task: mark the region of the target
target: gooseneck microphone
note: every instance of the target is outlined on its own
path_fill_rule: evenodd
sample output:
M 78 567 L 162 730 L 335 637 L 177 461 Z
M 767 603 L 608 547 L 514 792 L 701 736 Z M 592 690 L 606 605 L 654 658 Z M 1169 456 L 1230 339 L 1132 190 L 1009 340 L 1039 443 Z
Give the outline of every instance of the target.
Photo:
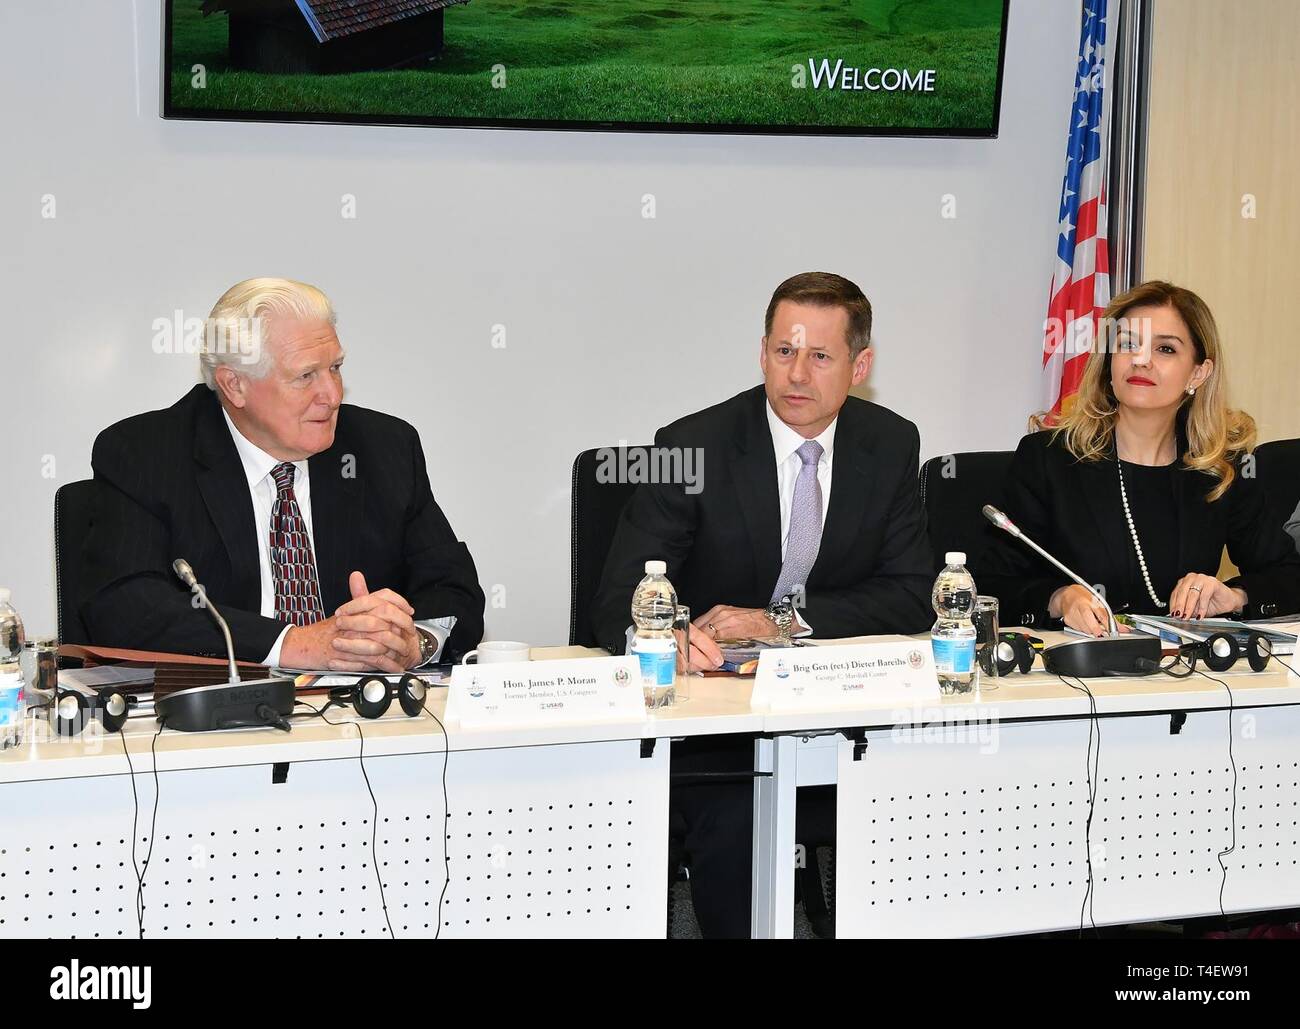
M 1075 582 L 1087 589 L 1098 602 L 1105 608 L 1108 618 L 1108 627 L 1110 636 L 1115 637 L 1119 635 L 1116 621 L 1112 610 L 1105 598 L 1099 591 L 1049 553 L 1019 529 L 1005 513 L 987 503 L 982 509 L 984 515 L 993 524 L 1023 542 L 1055 566 Z
M 990 504 L 982 508 L 984 516 L 995 526 L 1020 540 L 1089 592 L 1107 611 L 1109 635 L 1105 637 L 1074 640 L 1045 648 L 1042 653 L 1044 668 L 1053 674 L 1080 677 L 1148 675 L 1160 668 L 1161 644 L 1157 637 L 1140 634 L 1120 634 L 1111 607 L 1100 592 L 1022 532 L 1006 514 Z
M 224 618 L 208 597 L 202 584 L 198 581 L 189 563 L 184 558 L 178 558 L 173 561 L 172 567 L 177 576 L 200 598 L 203 607 L 210 612 L 222 631 L 227 649 L 229 674 L 228 681 L 231 685 L 241 682 L 237 667 L 230 630 Z
M 171 565 L 175 574 L 198 597 L 222 630 L 228 656 L 228 679 L 226 683 L 183 689 L 155 699 L 155 709 L 158 719 L 167 728 L 185 731 L 198 731 L 267 726 L 290 731 L 286 718 L 294 709 L 296 701 L 294 680 L 287 678 L 270 678 L 243 682 L 239 674 L 230 630 L 227 622 L 210 600 L 189 563 L 184 558 L 176 558 Z

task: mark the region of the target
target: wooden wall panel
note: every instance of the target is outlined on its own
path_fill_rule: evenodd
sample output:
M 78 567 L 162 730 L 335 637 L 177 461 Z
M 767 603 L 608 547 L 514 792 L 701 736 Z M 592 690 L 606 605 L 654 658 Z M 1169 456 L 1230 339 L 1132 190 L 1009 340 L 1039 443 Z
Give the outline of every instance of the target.
M 1253 414 L 1259 423 L 1261 441 L 1300 436 L 1300 341 L 1294 321 L 1300 308 L 1300 82 L 1300 3 L 1295 0 L 1155 0 L 1145 234 L 1144 277 L 1168 279 L 1201 293 L 1215 313 L 1226 342 L 1232 402 Z

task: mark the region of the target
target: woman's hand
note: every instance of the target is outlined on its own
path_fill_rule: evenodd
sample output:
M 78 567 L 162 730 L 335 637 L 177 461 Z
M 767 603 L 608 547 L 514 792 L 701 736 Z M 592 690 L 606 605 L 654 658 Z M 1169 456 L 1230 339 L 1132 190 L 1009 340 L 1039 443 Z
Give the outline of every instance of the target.
M 1095 637 L 1106 636 L 1109 631 L 1109 620 L 1106 610 L 1098 601 L 1091 591 L 1080 585 L 1075 584 L 1060 588 L 1052 596 L 1049 603 L 1049 614 L 1053 617 L 1061 617 L 1068 627 Z
M 1199 573 L 1189 573 L 1180 579 L 1171 592 L 1168 606 L 1172 616 L 1182 618 L 1198 618 L 1211 617 L 1236 612 L 1242 609 L 1248 601 L 1244 590 L 1228 586 L 1213 576 Z

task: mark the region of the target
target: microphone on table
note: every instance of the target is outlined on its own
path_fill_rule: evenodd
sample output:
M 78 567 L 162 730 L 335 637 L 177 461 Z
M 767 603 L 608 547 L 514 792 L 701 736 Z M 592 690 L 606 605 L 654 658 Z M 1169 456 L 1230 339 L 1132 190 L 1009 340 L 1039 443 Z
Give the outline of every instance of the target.
M 197 579 L 189 563 L 184 558 L 176 558 L 172 566 L 175 573 L 202 601 L 202 606 L 210 612 L 222 630 L 227 650 L 229 674 L 228 682 L 233 684 L 241 682 L 234 653 L 232 639 L 228 624 L 213 603 L 209 599 L 203 586 Z
M 157 719 L 167 727 L 184 731 L 202 731 L 230 728 L 272 726 L 289 732 L 289 725 L 284 716 L 291 714 L 296 704 L 294 681 L 289 678 L 270 678 L 243 682 L 239 674 L 230 630 L 227 622 L 210 600 L 189 563 L 181 557 L 172 562 L 173 571 L 202 602 L 222 630 L 227 652 L 228 682 L 183 689 L 155 699 Z
M 1088 591 L 1103 607 L 1107 614 L 1109 632 L 1106 637 L 1073 640 L 1045 648 L 1042 653 L 1044 669 L 1055 674 L 1082 677 L 1147 675 L 1158 668 L 1161 660 L 1161 644 L 1158 638 L 1141 634 L 1120 634 L 1113 611 L 1101 592 L 1088 583 L 1020 530 L 1006 514 L 992 505 L 984 505 L 982 512 L 993 525 L 1020 540 Z

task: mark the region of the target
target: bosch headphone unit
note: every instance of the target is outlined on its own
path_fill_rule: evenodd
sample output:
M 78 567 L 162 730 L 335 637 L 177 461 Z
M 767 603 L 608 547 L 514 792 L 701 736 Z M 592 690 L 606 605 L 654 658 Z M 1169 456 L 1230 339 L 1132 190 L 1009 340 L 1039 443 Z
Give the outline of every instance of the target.
M 86 694 L 77 690 L 56 688 L 56 695 L 49 708 L 49 721 L 57 737 L 70 737 L 80 735 L 89 720 L 98 720 L 106 733 L 116 733 L 121 730 L 127 719 L 130 709 L 137 701 L 129 694 L 116 690 L 108 690 L 94 694 Z
M 1031 672 L 1036 651 L 1042 648 L 1043 644 L 1042 640 L 1019 632 L 1005 631 L 999 632 L 996 645 L 984 645 L 979 654 L 979 662 L 984 673 L 990 675 L 1005 676 L 1016 670 L 1022 673 Z
M 352 685 L 335 687 L 330 690 L 330 699 L 325 708 L 350 703 L 357 714 L 368 719 L 376 719 L 382 717 L 390 707 L 392 700 L 396 696 L 404 713 L 410 717 L 417 717 L 422 711 L 428 687 L 424 681 L 414 674 L 406 673 L 395 685 L 379 674 L 365 676 Z

